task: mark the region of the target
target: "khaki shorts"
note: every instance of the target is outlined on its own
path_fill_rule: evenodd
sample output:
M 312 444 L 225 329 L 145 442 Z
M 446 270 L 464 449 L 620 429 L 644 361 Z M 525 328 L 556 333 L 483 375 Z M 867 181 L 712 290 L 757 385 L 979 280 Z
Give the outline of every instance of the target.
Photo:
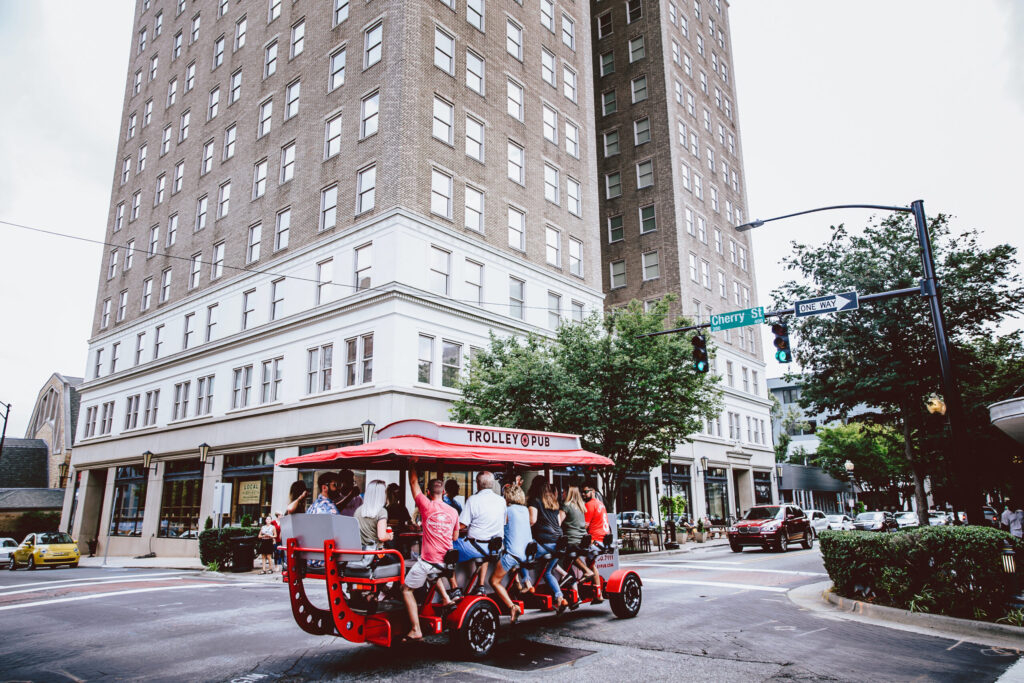
M 405 576 L 405 585 L 412 589 L 418 589 L 425 585 L 429 575 L 438 571 L 432 564 L 418 558 L 416 562 Z

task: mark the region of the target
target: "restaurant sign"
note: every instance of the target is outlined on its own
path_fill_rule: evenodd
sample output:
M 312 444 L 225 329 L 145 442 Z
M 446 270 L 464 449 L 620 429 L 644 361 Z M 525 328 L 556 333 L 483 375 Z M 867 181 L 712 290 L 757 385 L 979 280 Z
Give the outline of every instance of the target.
M 431 421 L 411 419 L 398 421 L 378 430 L 377 439 L 408 435 L 416 435 L 446 443 L 469 446 L 503 447 L 542 451 L 551 450 L 577 450 L 581 448 L 578 436 L 558 433 L 486 427 L 448 423 L 436 423 Z

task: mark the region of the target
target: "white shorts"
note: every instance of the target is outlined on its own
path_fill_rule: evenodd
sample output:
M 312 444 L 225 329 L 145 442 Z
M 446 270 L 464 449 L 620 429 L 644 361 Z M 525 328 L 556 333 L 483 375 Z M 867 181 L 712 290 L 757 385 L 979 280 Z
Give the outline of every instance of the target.
M 437 572 L 437 568 L 431 564 L 421 559 L 417 559 L 415 563 L 405 576 L 405 585 L 412 589 L 418 589 L 425 585 L 429 574 Z

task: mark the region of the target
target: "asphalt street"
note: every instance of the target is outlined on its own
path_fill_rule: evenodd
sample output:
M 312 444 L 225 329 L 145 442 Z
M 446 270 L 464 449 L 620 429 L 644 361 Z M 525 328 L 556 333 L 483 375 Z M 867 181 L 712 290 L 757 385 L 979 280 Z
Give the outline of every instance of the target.
M 847 681 L 997 681 L 1020 657 L 1020 651 L 919 634 L 841 618 L 824 611 L 803 609 L 788 598 L 789 589 L 826 579 L 817 546 L 780 555 L 749 549 L 738 555 L 721 546 L 679 555 L 624 559 L 644 580 L 643 608 L 635 620 L 616 620 L 606 604 L 560 615 L 528 615 L 514 630 L 503 624 L 502 638 L 489 660 L 476 664 L 453 659 L 445 638 L 388 650 L 305 634 L 293 623 L 285 585 L 247 575 L 223 576 L 187 571 L 77 568 L 0 573 L 0 680 L 65 681 L 107 680 L 272 681 L 343 680 L 428 680 L 465 681 L 516 680 Z

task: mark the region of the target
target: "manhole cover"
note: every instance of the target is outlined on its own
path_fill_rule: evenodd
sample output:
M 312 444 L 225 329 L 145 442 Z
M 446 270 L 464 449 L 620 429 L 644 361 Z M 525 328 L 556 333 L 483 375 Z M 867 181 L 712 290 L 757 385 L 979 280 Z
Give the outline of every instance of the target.
M 563 647 L 546 643 L 522 639 L 504 642 L 493 651 L 491 656 L 482 662 L 487 665 L 510 670 L 523 671 L 536 671 L 570 663 L 595 653 L 595 651 Z

